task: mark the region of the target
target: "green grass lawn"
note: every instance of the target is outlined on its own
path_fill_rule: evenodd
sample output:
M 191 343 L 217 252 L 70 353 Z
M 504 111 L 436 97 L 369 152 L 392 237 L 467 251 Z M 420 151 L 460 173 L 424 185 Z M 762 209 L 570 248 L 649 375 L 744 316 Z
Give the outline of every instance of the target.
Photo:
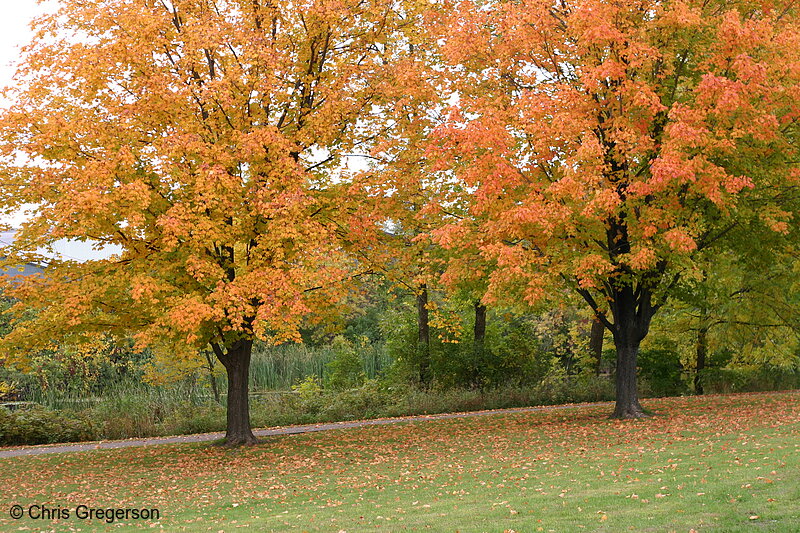
M 82 531 L 162 528 L 169 531 L 233 531 L 252 527 L 267 531 L 457 531 L 464 532 L 679 531 L 800 531 L 800 392 L 651 400 L 643 403 L 659 415 L 642 421 L 607 420 L 608 406 L 402 424 L 270 438 L 254 448 L 231 450 L 203 445 L 174 445 L 0 460 L 0 531 Z M 74 517 L 79 504 L 101 508 L 158 508 L 160 520 L 88 521 Z M 69 511 L 69 518 L 57 520 L 11 519 L 8 512 L 14 503 L 25 508 L 33 504 Z

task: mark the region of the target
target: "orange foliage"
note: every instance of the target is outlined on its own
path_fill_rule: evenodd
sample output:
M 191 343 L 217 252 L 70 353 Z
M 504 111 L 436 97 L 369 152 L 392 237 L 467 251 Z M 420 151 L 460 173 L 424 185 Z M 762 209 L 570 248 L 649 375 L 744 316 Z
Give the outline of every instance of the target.
M 478 228 L 468 233 L 462 220 L 436 230 L 438 243 L 453 248 L 478 245 L 481 255 L 494 261 L 490 294 L 528 282 L 531 286 L 524 296 L 541 295 L 542 275 L 593 291 L 597 309 L 604 312 L 620 286 L 638 287 L 658 296 L 698 258 L 698 251 L 717 244 L 727 228 L 749 219 L 784 234 L 798 205 L 782 205 L 797 169 L 797 96 L 800 92 L 800 22 L 797 8 L 782 2 L 606 1 L 557 2 L 530 0 L 519 2 L 490 2 L 475 10 L 471 1 L 454 2 L 450 14 L 441 16 L 440 29 L 447 37 L 442 49 L 444 62 L 461 67 L 450 69 L 452 89 L 460 95 L 448 119 L 436 132 L 438 168 L 450 168 L 466 187 L 463 197 Z
M 64 237 L 119 247 L 119 255 L 84 263 L 51 259 L 44 277 L 5 286 L 7 294 L 20 299 L 14 310 L 38 309 L 34 320 L 24 320 L 4 342 L 22 352 L 35 349 L 51 336 L 66 336 L 78 341 L 93 330 L 136 335 L 139 347 L 174 341 L 200 348 L 211 342 L 229 347 L 236 339 L 257 337 L 275 342 L 297 339 L 301 318 L 320 311 L 344 292 L 342 282 L 354 273 L 352 261 L 343 254 L 337 235 L 357 210 L 339 182 L 347 178 L 342 156 L 371 138 L 380 119 L 370 108 L 391 85 L 387 77 L 404 75 L 404 69 L 387 69 L 387 59 L 401 57 L 413 22 L 412 12 L 391 3 L 319 0 L 296 2 L 254 0 L 65 0 L 59 11 L 36 22 L 37 39 L 25 49 L 25 61 L 17 75 L 18 88 L 10 91 L 15 103 L 0 116 L 3 208 L 7 213 L 26 203 L 38 204 L 33 218 L 22 225 L 7 264 L 35 258 L 34 252 Z

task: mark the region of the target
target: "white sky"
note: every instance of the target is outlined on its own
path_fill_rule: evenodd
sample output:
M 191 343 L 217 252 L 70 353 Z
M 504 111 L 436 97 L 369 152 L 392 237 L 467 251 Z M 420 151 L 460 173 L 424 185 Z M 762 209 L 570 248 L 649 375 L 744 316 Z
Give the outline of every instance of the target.
M 0 0 L 3 8 L 0 17 L 0 87 L 7 87 L 13 84 L 12 80 L 16 65 L 20 59 L 20 49 L 32 39 L 32 32 L 29 26 L 34 17 L 44 12 L 42 7 L 34 0 Z M 16 225 L 23 219 L 22 215 L 9 218 L 2 217 L 0 221 Z M 0 106 L 4 106 L 8 103 L 0 98 Z

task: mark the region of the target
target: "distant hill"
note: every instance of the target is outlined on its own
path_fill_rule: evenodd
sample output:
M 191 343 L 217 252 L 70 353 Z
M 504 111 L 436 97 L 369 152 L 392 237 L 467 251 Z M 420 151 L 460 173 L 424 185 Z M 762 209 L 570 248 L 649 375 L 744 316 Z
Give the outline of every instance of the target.
M 0 269 L 0 276 L 16 276 L 21 275 L 23 276 L 38 275 L 44 272 L 44 268 L 42 266 L 32 263 L 27 263 L 17 267 L 11 267 Z M 10 231 L 0 232 L 0 257 L 2 257 L 2 249 L 6 246 L 12 244 L 14 239 L 15 231 Z

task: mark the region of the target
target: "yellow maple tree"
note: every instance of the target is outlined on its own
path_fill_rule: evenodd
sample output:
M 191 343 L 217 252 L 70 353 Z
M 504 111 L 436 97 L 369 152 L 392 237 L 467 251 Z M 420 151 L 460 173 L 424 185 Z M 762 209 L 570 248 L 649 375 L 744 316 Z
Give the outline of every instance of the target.
M 66 0 L 58 11 L 35 22 L 36 40 L 26 48 L 9 108 L 0 115 L 1 185 L 0 206 L 7 213 L 35 203 L 34 215 L 20 227 L 6 264 L 39 258 L 36 252 L 60 239 L 78 239 L 122 250 L 110 258 L 81 262 L 49 258 L 45 275 L 7 284 L 4 290 L 18 301 L 11 311 L 19 318 L 25 310 L 35 309 L 34 319 L 20 320 L 2 343 L 20 357 L 57 337 L 78 343 L 99 332 L 134 335 L 139 346 L 188 346 L 197 351 L 210 347 L 227 370 L 228 381 L 227 444 L 254 443 L 249 421 L 248 370 L 254 338 L 277 342 L 297 339 L 300 320 L 337 298 L 352 266 L 336 239 L 356 209 L 340 209 L 351 201 L 336 182 L 344 155 L 370 141 L 382 117 L 373 113 L 392 74 L 390 64 L 407 46 L 407 28 L 413 28 L 412 10 L 396 2 L 340 0 Z M 175 348 L 176 357 L 188 352 Z

